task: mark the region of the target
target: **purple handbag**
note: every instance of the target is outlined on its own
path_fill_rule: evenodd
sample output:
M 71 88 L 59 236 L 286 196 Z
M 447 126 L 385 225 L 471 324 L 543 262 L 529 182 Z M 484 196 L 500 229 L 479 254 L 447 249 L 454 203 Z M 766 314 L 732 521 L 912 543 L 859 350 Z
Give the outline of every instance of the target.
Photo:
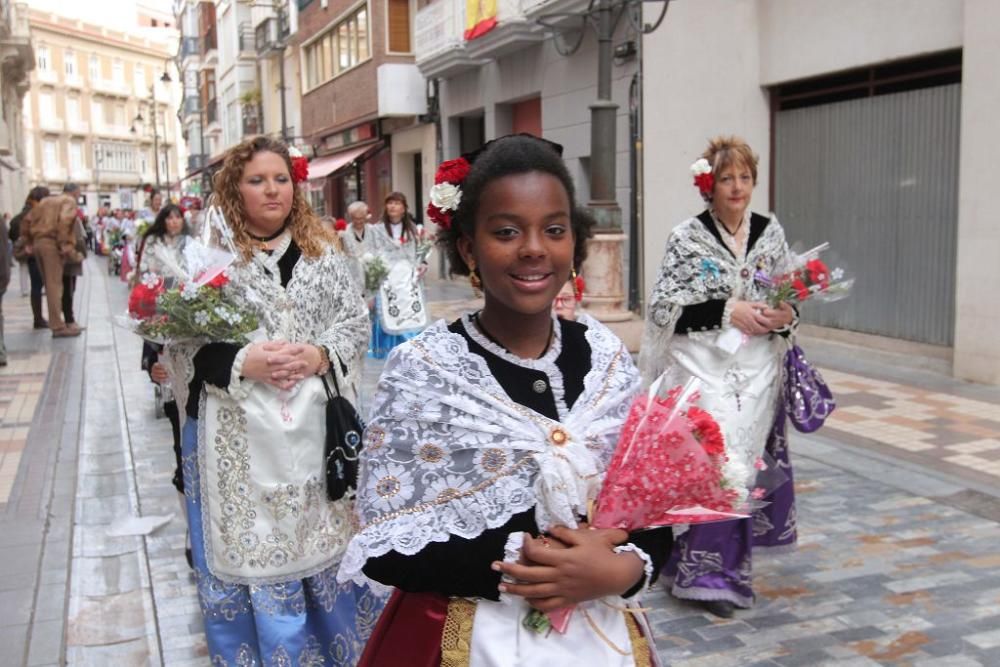
M 786 413 L 795 429 L 804 433 L 812 433 L 821 427 L 835 408 L 836 404 L 831 391 L 817 369 L 811 366 L 798 344 L 792 344 L 785 356 L 783 380 L 783 397 Z

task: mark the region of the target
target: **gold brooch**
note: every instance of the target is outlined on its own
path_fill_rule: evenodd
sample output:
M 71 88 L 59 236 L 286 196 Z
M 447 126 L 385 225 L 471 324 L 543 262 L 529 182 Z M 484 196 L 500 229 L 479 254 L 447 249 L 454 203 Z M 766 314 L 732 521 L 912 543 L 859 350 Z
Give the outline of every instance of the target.
M 564 445 L 570 438 L 568 433 L 562 427 L 555 427 L 550 431 L 549 440 L 554 444 L 558 446 Z

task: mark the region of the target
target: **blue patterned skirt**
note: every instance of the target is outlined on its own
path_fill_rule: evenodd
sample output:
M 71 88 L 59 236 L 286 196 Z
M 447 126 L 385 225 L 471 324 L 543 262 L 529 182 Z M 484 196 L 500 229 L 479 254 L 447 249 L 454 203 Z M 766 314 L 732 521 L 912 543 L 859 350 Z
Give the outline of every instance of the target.
M 269 585 L 243 585 L 226 583 L 211 574 L 206 566 L 197 463 L 197 420 L 188 418 L 184 426 L 182 447 L 185 496 L 199 600 L 203 615 L 211 665 L 324 665 L 347 666 L 356 664 L 386 601 L 365 587 L 336 582 L 336 567 L 301 580 Z
M 372 313 L 372 331 L 368 353 L 369 357 L 375 359 L 385 359 L 394 348 L 404 342 L 417 336 L 420 332 L 416 331 L 400 334 L 389 334 L 382 328 L 378 314 L 379 309 L 377 304 Z

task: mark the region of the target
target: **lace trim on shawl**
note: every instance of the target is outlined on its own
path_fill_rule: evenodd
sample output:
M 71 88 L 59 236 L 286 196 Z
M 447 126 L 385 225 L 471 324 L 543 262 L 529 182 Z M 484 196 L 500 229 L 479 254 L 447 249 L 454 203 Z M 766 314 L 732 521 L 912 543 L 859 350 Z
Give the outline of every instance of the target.
M 764 293 L 752 277 L 758 269 L 770 273 L 787 257 L 788 249 L 783 229 L 775 216 L 771 214 L 769 224 L 752 247 L 748 247 L 743 258 L 736 259 L 708 230 L 699 218 L 690 218 L 676 227 L 668 240 L 657 280 L 650 296 L 639 360 L 644 382 L 649 383 L 664 371 L 675 327 L 684 307 L 715 299 L 763 299 Z
M 357 506 L 360 527 L 347 549 L 337 578 L 357 581 L 365 562 L 393 550 L 412 556 L 431 542 L 446 542 L 453 534 L 470 540 L 534 506 L 540 528 L 559 523 L 575 527 L 577 516 L 587 510 L 581 492 L 594 493 L 637 387 L 637 373 L 624 346 L 607 328 L 590 318 L 581 318 L 592 350 L 592 367 L 584 381 L 584 391 L 563 423 L 552 421 L 508 399 L 483 358 L 470 353 L 465 337 L 449 332 L 444 322 L 434 324 L 419 336 L 396 349 L 390 356 L 373 401 L 372 420 L 366 430 Z
M 466 331 L 475 342 L 496 356 L 514 365 L 525 368 L 545 373 L 549 379 L 549 383 L 551 387 L 560 419 L 565 419 L 569 411 L 565 398 L 565 386 L 564 377 L 556 362 L 562 351 L 562 329 L 556 316 L 552 315 L 553 327 L 553 340 L 543 356 L 537 359 L 524 359 L 513 354 L 484 335 L 474 323 L 470 314 L 466 314 L 461 317 L 461 322 Z

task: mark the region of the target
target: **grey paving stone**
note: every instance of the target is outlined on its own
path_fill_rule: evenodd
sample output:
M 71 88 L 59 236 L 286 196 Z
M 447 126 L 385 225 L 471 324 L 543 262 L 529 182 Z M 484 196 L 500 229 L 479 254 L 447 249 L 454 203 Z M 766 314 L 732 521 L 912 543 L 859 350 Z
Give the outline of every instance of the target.
M 64 620 L 66 612 L 67 593 L 65 583 L 57 583 L 53 584 L 43 584 L 38 589 L 34 613 L 34 621 L 43 621 Z
M 10 547 L 0 547 L 0 561 L 3 565 L 3 572 L 8 575 L 20 575 L 24 579 L 25 575 L 33 576 L 39 566 L 41 554 L 41 544 L 33 544 Z
M 26 658 L 28 625 L 11 625 L 0 627 L 0 647 L 3 647 L 3 651 L 4 659 L 15 665 L 21 664 Z
M 34 587 L 4 591 L 0 591 L 0 626 L 20 626 L 29 624 L 35 595 Z
M 144 584 L 140 574 L 140 566 L 137 554 L 127 554 L 119 556 L 108 556 L 96 558 L 74 558 L 71 574 L 73 594 L 86 597 L 98 597 L 130 592 L 141 588 Z
M 33 667 L 37 665 L 57 664 L 63 659 L 64 621 L 60 615 L 58 619 L 37 621 L 33 624 L 28 655 L 28 666 Z

